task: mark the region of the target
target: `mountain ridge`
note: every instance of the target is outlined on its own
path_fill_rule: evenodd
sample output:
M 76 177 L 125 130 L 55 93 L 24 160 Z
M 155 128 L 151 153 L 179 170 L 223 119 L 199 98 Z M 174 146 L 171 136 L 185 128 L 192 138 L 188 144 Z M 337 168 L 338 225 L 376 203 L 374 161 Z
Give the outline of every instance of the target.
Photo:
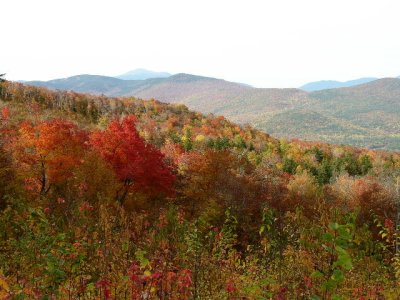
M 361 78 L 347 81 L 325 80 L 317 81 L 308 83 L 300 87 L 300 89 L 310 92 L 328 89 L 336 88 L 349 87 L 366 83 L 379 79 L 375 77 L 364 77 L 366 78 Z
M 377 144 L 382 145 L 382 149 L 400 150 L 400 78 L 384 78 L 353 86 L 309 92 L 294 88 L 256 88 L 215 78 L 179 73 L 166 78 L 154 78 L 143 80 L 123 80 L 105 76 L 82 75 L 64 79 L 46 82 L 28 82 L 24 84 L 45 86 L 50 88 L 111 96 L 132 96 L 144 99 L 154 98 L 163 102 L 185 104 L 191 109 L 206 113 L 222 115 L 234 121 L 242 124 L 249 123 L 277 137 L 306 139 L 318 141 L 348 144 L 361 147 L 373 147 Z

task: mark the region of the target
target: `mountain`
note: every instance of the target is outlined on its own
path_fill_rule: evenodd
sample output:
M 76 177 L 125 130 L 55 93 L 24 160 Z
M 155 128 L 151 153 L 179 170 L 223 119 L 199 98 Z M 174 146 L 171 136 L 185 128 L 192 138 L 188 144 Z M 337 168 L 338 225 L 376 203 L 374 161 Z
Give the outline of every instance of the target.
M 193 109 L 206 113 L 220 114 L 242 123 L 251 122 L 261 114 L 275 112 L 293 108 L 308 101 L 308 93 L 298 89 L 271 89 L 258 88 L 214 78 L 181 73 L 165 78 L 156 78 L 144 80 L 123 80 L 110 77 L 91 75 L 82 75 L 43 82 L 32 81 L 26 84 L 37 86 L 44 86 L 53 89 L 68 90 L 96 94 L 103 94 L 109 96 L 133 96 L 145 99 L 154 98 L 164 102 L 184 104 Z
M 327 89 L 339 88 L 346 87 L 350 87 L 356 85 L 367 83 L 378 79 L 379 78 L 372 77 L 368 77 L 366 78 L 362 78 L 354 80 L 342 82 L 338 81 L 328 80 L 319 81 L 308 83 L 300 87 L 300 89 L 310 92 L 315 91 Z
M 143 80 L 151 78 L 165 78 L 171 76 L 171 74 L 166 72 L 156 72 L 139 68 L 141 69 L 136 69 L 120 75 L 116 76 L 115 77 L 119 79 L 128 80 Z
M 256 119 L 253 124 L 273 135 L 287 137 L 296 137 L 304 139 L 325 141 L 330 143 L 347 144 L 375 149 L 385 149 L 400 150 L 400 79 L 394 78 L 386 78 L 351 87 L 317 91 L 308 94 L 309 101 L 306 105 L 300 106 L 261 118 Z
M 145 99 L 153 98 L 165 102 L 186 104 L 189 108 L 205 113 L 211 113 L 225 116 L 235 122 L 243 124 L 248 123 L 277 137 L 295 138 L 341 144 L 346 144 L 377 149 L 400 150 L 400 79 L 394 78 L 381 79 L 355 86 L 309 92 L 299 89 L 255 88 L 241 84 L 218 79 L 187 74 L 177 74 L 166 78 L 156 78 L 144 80 L 123 80 L 110 77 L 87 75 L 74 76 L 69 78 L 44 82 L 28 82 L 28 84 L 48 87 L 52 89 L 71 90 L 96 94 L 104 94 L 108 96 L 133 96 Z
M 84 75 L 79 75 L 61 79 L 56 79 L 48 81 L 27 81 L 24 83 L 35 86 L 40 86 L 45 87 L 56 90 L 73 90 L 77 92 L 86 92 L 96 94 L 111 93 L 114 89 L 118 89 L 118 92 L 124 85 L 125 81 L 117 78 L 97 75 L 92 75 L 82 74 Z

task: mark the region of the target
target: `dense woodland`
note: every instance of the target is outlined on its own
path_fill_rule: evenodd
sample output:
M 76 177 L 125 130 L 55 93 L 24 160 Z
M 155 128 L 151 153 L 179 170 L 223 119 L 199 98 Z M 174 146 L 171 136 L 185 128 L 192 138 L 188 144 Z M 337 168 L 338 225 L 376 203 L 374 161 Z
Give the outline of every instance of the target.
M 249 126 L 239 126 L 223 118 L 190 111 L 183 105 L 167 105 L 154 100 L 145 101 L 133 98 L 115 98 L 49 90 L 6 81 L 0 85 L 0 299 L 361 299 L 400 299 L 400 249 L 396 252 L 396 231 L 399 197 L 400 157 L 398 153 L 382 152 L 318 143 L 278 140 Z

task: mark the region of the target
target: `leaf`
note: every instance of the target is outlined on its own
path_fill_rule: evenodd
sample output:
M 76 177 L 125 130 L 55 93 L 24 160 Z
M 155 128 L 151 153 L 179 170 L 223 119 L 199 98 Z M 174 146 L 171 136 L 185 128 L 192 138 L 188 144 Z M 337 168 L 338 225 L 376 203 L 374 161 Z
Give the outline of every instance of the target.
M 322 273 L 319 271 L 314 271 L 311 275 L 310 274 L 311 278 L 319 278 L 323 277 L 323 273 Z
M 129 250 L 129 242 L 127 241 L 123 243 L 122 245 L 122 249 L 125 253 L 126 252 Z
M 335 267 L 338 266 L 342 267 L 347 270 L 350 270 L 352 267 L 352 261 L 350 256 L 347 251 L 339 246 L 336 246 L 335 249 L 336 250 L 338 254 L 338 258 L 336 262 L 332 265 Z
M 336 231 L 338 229 L 340 225 L 337 223 L 330 223 L 329 226 L 329 228 Z
M 4 291 L 8 292 L 9 290 L 9 286 L 2 274 L 0 272 L 0 291 L 4 290 Z
M 150 261 L 145 257 L 146 251 L 142 250 L 137 250 L 135 254 L 136 259 L 139 261 L 140 265 L 141 268 L 143 269 L 149 266 L 150 266 Z
M 265 231 L 265 227 L 263 224 L 260 228 L 259 233 L 259 235 L 263 235 L 261 234 Z
M 344 275 L 342 271 L 338 269 L 335 269 L 332 274 L 331 279 L 338 283 L 343 281 L 344 279 Z
M 328 241 L 329 242 L 333 240 L 333 235 L 330 233 L 326 233 L 322 235 L 322 239 L 325 241 Z

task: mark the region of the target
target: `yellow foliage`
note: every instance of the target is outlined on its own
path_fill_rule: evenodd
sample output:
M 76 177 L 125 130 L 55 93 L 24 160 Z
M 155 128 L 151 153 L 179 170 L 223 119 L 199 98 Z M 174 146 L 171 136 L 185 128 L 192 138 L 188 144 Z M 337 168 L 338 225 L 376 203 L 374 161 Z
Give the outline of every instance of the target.
M 2 273 L 1 271 L 0 274 L 0 299 L 4 299 L 7 298 L 9 290 L 9 286 L 5 278 Z
M 195 139 L 196 142 L 203 142 L 205 138 L 204 135 L 200 135 L 202 134 L 198 135 L 197 135 Z
M 305 172 L 297 173 L 287 186 L 290 193 L 293 197 L 298 198 L 298 197 L 308 199 L 314 199 L 316 194 L 318 193 L 318 189 L 313 176 L 308 173 L 309 172 L 303 171 Z

